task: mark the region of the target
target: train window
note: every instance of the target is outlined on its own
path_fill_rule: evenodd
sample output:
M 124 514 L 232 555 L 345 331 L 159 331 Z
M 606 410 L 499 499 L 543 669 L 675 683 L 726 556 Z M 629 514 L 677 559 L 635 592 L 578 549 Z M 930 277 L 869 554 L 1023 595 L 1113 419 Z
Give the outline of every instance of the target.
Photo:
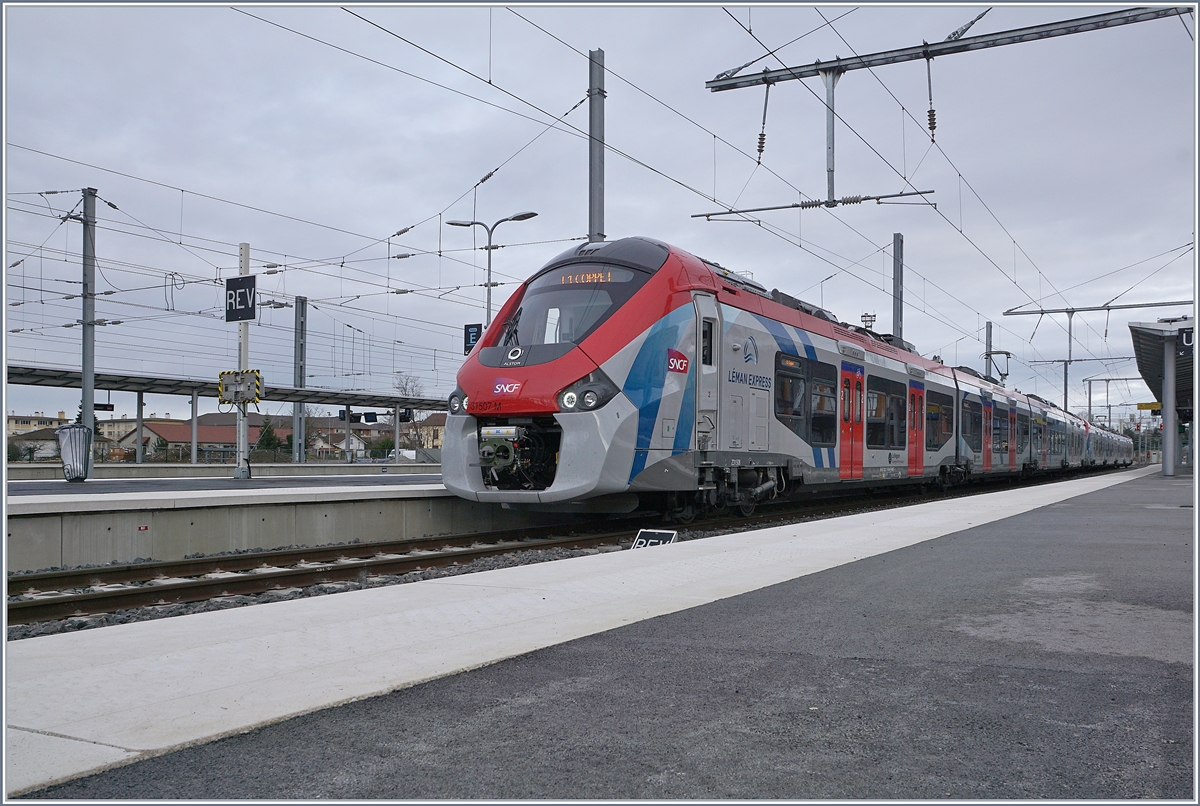
M 869 448 L 902 449 L 906 447 L 905 435 L 906 405 L 906 389 L 904 384 L 875 376 L 867 378 L 866 410 L 867 410 L 865 443 Z
M 803 438 L 807 436 L 805 417 L 805 405 L 806 383 L 803 374 L 803 363 L 799 358 L 778 354 L 776 362 L 775 417 L 799 437 Z
M 993 452 L 1008 453 L 1009 449 L 1010 433 L 1010 428 L 1008 412 L 998 408 L 994 409 L 992 428 L 992 448 Z
M 811 404 L 809 422 L 811 433 L 810 444 L 815 445 L 833 446 L 836 441 L 836 399 L 835 394 L 837 369 L 833 365 L 816 363 L 811 365 L 810 394 Z
M 850 383 L 849 379 L 844 379 L 842 389 L 842 418 L 843 422 L 850 422 L 851 416 Z
M 925 426 L 923 413 L 924 409 L 924 393 L 917 394 L 917 404 L 915 416 L 916 422 L 916 430 L 919 432 L 923 432 Z
M 1030 441 L 1030 424 L 1028 415 L 1018 413 L 1017 418 L 1017 449 L 1018 453 L 1024 454 L 1028 449 Z
M 915 391 L 910 393 L 909 429 L 915 431 L 916 429 L 916 425 L 915 421 L 917 408 Z
M 503 324 L 502 345 L 531 345 L 580 342 L 639 290 L 650 277 L 648 273 L 610 265 L 590 264 L 573 264 L 544 272 L 530 281 L 525 288 L 520 304 Z
M 926 414 L 926 450 L 937 451 L 943 448 L 953 436 L 954 429 L 953 416 L 954 408 L 952 396 L 930 390 L 928 394 L 928 402 L 925 408 Z
M 713 343 L 714 321 L 710 319 L 704 319 L 702 323 L 702 336 L 701 357 L 702 365 L 709 366 L 713 365 Z
M 861 380 L 855 381 L 855 424 L 861 425 L 863 418 L 863 407 L 864 403 L 863 394 L 863 384 Z
M 547 310 L 544 343 L 557 343 L 560 341 L 559 334 L 559 324 L 560 312 L 558 308 L 550 308 Z
M 1061 435 L 1058 430 L 1057 423 L 1048 423 L 1048 433 L 1049 453 L 1056 455 L 1062 453 L 1061 442 Z
M 983 408 L 981 403 L 963 399 L 962 404 L 962 437 L 971 451 L 978 452 L 982 451 L 983 435 Z

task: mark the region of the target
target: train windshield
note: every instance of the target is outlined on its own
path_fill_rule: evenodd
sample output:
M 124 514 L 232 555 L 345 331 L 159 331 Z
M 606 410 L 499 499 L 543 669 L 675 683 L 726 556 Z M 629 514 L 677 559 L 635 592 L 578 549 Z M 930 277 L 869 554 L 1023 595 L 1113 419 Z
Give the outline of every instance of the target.
M 547 271 L 529 282 L 519 306 L 504 324 L 502 346 L 579 343 L 644 285 L 650 275 L 640 271 L 603 264 L 573 264 Z

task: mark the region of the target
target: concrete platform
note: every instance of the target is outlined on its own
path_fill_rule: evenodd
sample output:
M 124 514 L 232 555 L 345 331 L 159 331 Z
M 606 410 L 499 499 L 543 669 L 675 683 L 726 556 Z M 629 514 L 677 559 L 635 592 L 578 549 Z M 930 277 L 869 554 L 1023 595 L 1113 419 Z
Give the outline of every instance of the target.
M 229 479 L 160 479 L 9 482 L 6 503 L 7 570 L 20 571 L 97 565 L 141 559 L 176 560 L 190 555 L 293 545 L 318 545 L 355 540 L 379 540 L 524 527 L 540 521 L 537 516 L 459 499 L 448 492 L 436 476 L 380 474 L 372 476 L 291 477 L 237 481 Z
M 950 535 L 974 534 L 982 527 L 1014 516 L 1053 517 L 1064 502 L 1157 474 L 1153 468 L 634 551 L 619 552 L 398 586 L 18 641 L 7 644 L 5 786 L 9 796 L 265 726 L 281 720 L 472 670 L 455 679 L 468 684 L 486 665 L 592 635 L 608 643 L 630 634 L 618 628 L 645 621 L 686 639 L 669 620 L 751 601 L 787 583 L 882 555 Z M 688 789 L 668 770 L 661 787 L 613 789 L 627 769 L 599 767 L 575 780 L 560 769 L 531 768 L 522 725 L 484 719 L 504 736 L 511 783 L 490 788 L 471 784 L 473 758 L 483 779 L 505 773 L 473 752 L 456 760 L 443 783 L 388 792 L 347 785 L 345 775 L 314 759 L 290 766 L 290 775 L 327 782 L 312 790 L 271 778 L 259 766 L 228 763 L 206 776 L 189 771 L 131 788 L 129 781 L 189 753 L 220 753 L 221 743 L 70 784 L 50 797 L 804 797 L 801 791 Z M 682 670 L 665 674 L 653 643 L 640 642 L 632 666 L 621 669 L 616 683 L 594 664 L 573 673 L 624 685 L 623 696 L 652 688 L 673 701 L 684 699 L 687 685 L 708 686 L 728 672 L 712 664 L 713 638 L 699 638 Z M 1165 646 L 1149 649 L 1164 663 L 1190 664 L 1193 656 L 1189 591 L 1188 612 L 1168 619 Z M 1120 506 L 1130 523 L 1171 518 L 1171 531 L 1189 532 L 1192 519 L 1165 498 L 1193 499 L 1181 492 L 1154 502 L 1160 509 Z M 672 716 L 683 736 L 704 730 L 704 710 L 741 702 L 732 690 L 703 708 L 692 702 Z M 1104 652 L 1134 654 L 1138 621 L 1119 621 Z M 525 692 L 498 691 L 488 677 L 486 701 L 521 702 L 541 715 L 547 705 Z M 417 773 L 435 777 L 443 768 L 432 758 L 390 772 L 380 787 Z M 1014 623 L 985 619 L 965 620 L 955 630 L 1002 636 Z M 605 694 L 605 712 L 629 733 L 644 722 Z M 204 782 L 240 774 L 256 779 L 235 793 L 204 790 Z M 891 589 L 897 613 L 929 590 L 926 582 L 918 589 Z M 337 745 L 321 746 L 328 724 L 305 741 L 309 752 L 338 755 Z M 669 739 L 639 748 L 636 765 L 653 764 Z M 745 777 L 758 767 L 735 750 L 726 758 Z M 1041 640 L 1087 641 L 1065 629 L 1047 631 Z M 289 723 L 295 730 L 310 719 L 336 719 L 339 708 Z M 365 738 L 381 748 L 400 727 L 389 724 L 384 737 Z M 515 667 L 502 663 L 494 670 L 528 669 L 541 652 Z M 783 614 L 778 602 L 753 618 Z M 796 702 L 796 719 L 818 709 Z M 1155 483 L 1190 486 L 1191 478 L 1159 480 Z M 407 689 L 417 698 L 442 684 Z M 803 624 L 804 615 L 787 612 L 788 625 Z M 1105 518 L 1088 517 L 1089 528 L 1105 528 Z M 404 724 L 424 717 L 410 705 Z M 746 641 L 738 626 L 724 640 Z M 358 736 L 371 731 L 357 712 Z M 588 720 L 572 727 L 586 739 Z M 200 788 L 183 792 L 184 777 Z M 415 744 L 394 751 L 405 758 Z M 122 795 L 103 788 L 110 779 Z M 330 776 L 343 783 L 326 790 Z M 279 736 L 269 729 L 250 736 Z
M 318 475 L 339 475 L 350 476 L 379 474 L 385 466 L 390 474 L 440 474 L 440 464 L 361 462 L 307 462 L 303 463 L 253 463 L 251 472 L 255 478 Z M 91 479 L 201 478 L 232 478 L 234 470 L 233 464 L 189 463 L 114 463 L 95 464 Z M 58 460 L 34 463 L 7 463 L 7 480 L 64 480 L 62 465 Z

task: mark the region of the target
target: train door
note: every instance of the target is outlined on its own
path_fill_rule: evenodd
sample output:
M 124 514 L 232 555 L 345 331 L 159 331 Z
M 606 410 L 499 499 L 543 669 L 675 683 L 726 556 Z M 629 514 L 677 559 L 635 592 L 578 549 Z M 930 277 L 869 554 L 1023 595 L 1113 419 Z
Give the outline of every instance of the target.
M 1015 470 L 1017 466 L 1016 456 L 1017 457 L 1018 438 L 1017 411 L 1015 402 L 1010 402 L 1009 419 L 1008 463 L 1009 470 Z
M 697 356 L 696 369 L 696 450 L 715 450 L 718 446 L 718 409 L 720 378 L 718 363 L 721 332 L 719 310 L 714 297 L 708 294 L 698 293 L 694 296 L 696 311 Z
M 861 479 L 863 474 L 863 445 L 865 397 L 865 367 L 842 361 L 839 401 L 840 405 L 839 458 L 839 479 Z
M 997 449 L 994 443 L 997 429 L 993 419 L 993 400 L 985 396 L 983 400 L 982 433 L 982 453 L 983 473 L 992 471 L 992 464 L 993 450 Z
M 924 395 L 924 386 L 922 382 L 909 380 L 909 421 L 907 445 L 908 451 L 908 476 L 913 477 L 921 477 L 924 471 L 925 434 Z

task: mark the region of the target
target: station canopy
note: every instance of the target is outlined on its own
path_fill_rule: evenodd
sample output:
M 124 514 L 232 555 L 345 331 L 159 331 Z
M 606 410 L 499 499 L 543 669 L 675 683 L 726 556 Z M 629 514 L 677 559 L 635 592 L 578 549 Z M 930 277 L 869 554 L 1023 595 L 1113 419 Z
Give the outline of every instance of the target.
M 427 411 L 444 411 L 447 407 L 446 399 L 398 396 L 380 393 L 309 388 L 298 389 L 264 384 L 261 400 L 344 407 L 413 409 Z M 94 376 L 94 389 L 99 390 L 189 396 L 194 392 L 203 397 L 218 397 L 217 379 L 209 380 L 157 377 L 97 372 Z M 82 388 L 82 372 L 75 370 L 14 365 L 7 366 L 7 383 L 15 384 L 65 388 Z
M 1173 337 L 1176 345 L 1175 376 L 1176 409 L 1181 423 L 1191 423 L 1193 414 L 1193 361 L 1194 321 L 1192 317 L 1169 319 L 1151 323 L 1129 323 L 1139 373 L 1158 402 L 1163 403 L 1164 343 Z

